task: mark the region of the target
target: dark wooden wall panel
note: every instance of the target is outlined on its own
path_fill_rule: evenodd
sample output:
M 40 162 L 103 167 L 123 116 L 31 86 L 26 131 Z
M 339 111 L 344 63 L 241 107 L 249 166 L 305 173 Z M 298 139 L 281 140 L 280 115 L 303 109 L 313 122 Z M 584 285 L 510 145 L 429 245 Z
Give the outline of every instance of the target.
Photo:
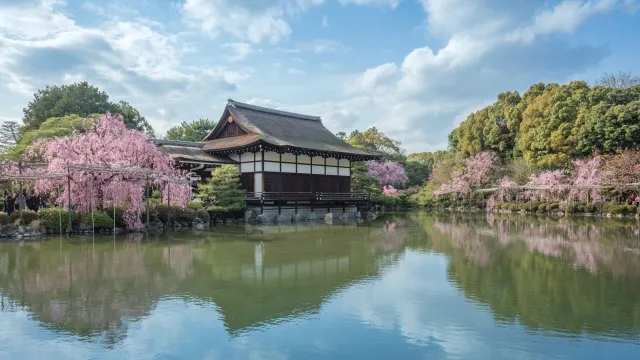
M 344 176 L 322 175 L 299 174 L 279 173 L 274 173 L 266 172 L 264 175 L 264 192 L 318 192 L 341 193 L 346 193 L 350 192 L 350 177 Z
M 233 122 L 228 122 L 225 126 L 220 132 L 217 137 L 218 138 L 232 137 L 247 134 L 237 123 Z

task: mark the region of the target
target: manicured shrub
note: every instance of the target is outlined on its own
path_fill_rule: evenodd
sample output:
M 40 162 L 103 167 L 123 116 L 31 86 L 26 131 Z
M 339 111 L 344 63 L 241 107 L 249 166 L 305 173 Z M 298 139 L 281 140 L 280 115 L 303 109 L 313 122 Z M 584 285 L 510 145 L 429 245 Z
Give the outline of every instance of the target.
M 590 213 L 592 214 L 598 212 L 598 210 L 597 205 L 592 203 L 593 204 L 585 204 L 584 207 L 584 213 Z
M 196 217 L 196 210 L 194 210 L 190 208 L 177 208 L 177 219 L 179 222 L 188 223 L 190 224 Z
M 68 210 L 60 208 L 46 208 L 41 210 L 37 213 L 39 219 L 42 226 L 48 229 L 52 229 L 58 231 L 60 227 L 60 223 L 62 223 L 62 228 L 63 232 L 67 227 L 68 221 Z M 78 223 L 79 217 L 76 212 L 72 212 L 72 225 Z
M 208 212 L 204 209 L 200 210 L 199 209 L 196 213 L 197 217 L 201 219 L 202 221 L 206 223 L 210 222 L 210 216 Z
M 0 212 L 0 225 L 6 225 L 10 223 L 10 219 L 8 215 L 6 213 L 2 212 Z
M 157 215 L 158 218 L 165 224 L 167 224 L 169 220 L 170 217 L 171 221 L 177 220 L 176 219 L 176 208 L 174 207 L 170 207 L 164 204 L 160 204 L 155 206 L 154 211 Z
M 36 212 L 29 210 L 23 210 L 22 213 L 22 218 L 23 220 L 21 224 L 24 225 L 28 225 L 33 221 L 38 219 L 38 215 Z M 11 223 L 15 223 L 19 218 L 20 220 L 20 211 L 14 211 L 9 217 L 9 222 Z
M 123 219 L 124 210 L 120 207 L 116 207 L 115 210 L 115 219 L 116 227 L 122 228 L 126 227 Z M 114 215 L 114 211 L 113 207 L 108 207 L 104 209 L 104 211 L 113 221 Z M 146 212 L 145 214 L 144 211 L 142 216 L 146 216 Z M 110 227 L 114 227 L 112 223 Z
M 92 225 L 92 219 L 93 221 L 93 226 L 97 229 L 112 229 L 114 226 L 114 222 L 113 218 L 109 216 L 106 212 L 102 211 L 98 211 L 93 213 L 93 220 L 90 213 L 84 217 L 84 222 L 88 225 Z
M 188 201 L 186 205 L 187 208 L 195 210 L 196 212 L 200 210 L 204 210 L 205 208 L 201 201 Z
M 538 205 L 538 210 L 542 212 L 547 212 L 548 210 L 548 204 L 544 203 L 540 203 L 542 204 Z
M 553 202 L 548 205 L 548 211 L 551 211 L 558 210 L 560 206 L 561 205 L 557 202 Z

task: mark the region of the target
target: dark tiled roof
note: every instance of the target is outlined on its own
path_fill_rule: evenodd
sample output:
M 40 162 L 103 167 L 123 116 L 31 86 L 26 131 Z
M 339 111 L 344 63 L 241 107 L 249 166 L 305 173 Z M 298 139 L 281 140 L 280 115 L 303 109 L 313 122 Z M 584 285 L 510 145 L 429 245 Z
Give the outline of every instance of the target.
M 375 158 L 381 155 L 355 148 L 338 138 L 323 125 L 320 117 L 299 114 L 266 108 L 230 100 L 227 105 L 227 109 L 241 127 L 258 136 L 256 140 L 260 140 L 276 146 L 286 147 L 288 146 L 297 148 L 354 155 Z M 205 150 L 221 149 L 244 146 L 241 142 L 246 140 L 238 140 L 236 144 L 229 138 L 205 141 Z M 223 121 L 218 125 L 222 126 Z
M 248 146 L 256 143 L 260 141 L 261 137 L 259 134 L 248 134 L 240 136 L 230 137 L 221 138 L 210 141 L 205 141 L 203 149 L 209 151 L 229 149 L 233 149 Z
M 204 144 L 200 142 L 192 142 L 169 140 L 156 140 L 155 143 L 159 147 L 160 151 L 174 159 L 178 159 L 182 160 L 212 163 L 236 163 L 226 156 L 214 155 L 205 152 L 202 148 Z

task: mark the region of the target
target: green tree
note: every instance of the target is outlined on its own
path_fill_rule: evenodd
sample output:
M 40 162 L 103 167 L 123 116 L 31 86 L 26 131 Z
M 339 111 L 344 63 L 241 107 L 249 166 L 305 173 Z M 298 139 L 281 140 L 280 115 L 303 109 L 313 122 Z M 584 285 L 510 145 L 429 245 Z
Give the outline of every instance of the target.
M 404 165 L 405 170 L 408 180 L 406 186 L 409 187 L 418 186 L 422 186 L 428 179 L 431 172 L 432 166 L 431 164 L 425 164 L 418 162 L 411 161 L 407 161 Z
M 35 130 L 49 118 L 58 117 L 74 114 L 83 117 L 87 117 L 93 114 L 102 114 L 108 112 L 122 114 L 127 127 L 152 133 L 152 129 L 144 117 L 140 116 L 139 112 L 126 102 L 114 103 L 110 102 L 107 94 L 87 82 L 82 82 L 69 85 L 55 86 L 48 86 L 44 89 L 38 90 L 34 95 L 34 99 L 28 103 L 27 107 L 23 109 L 23 120 L 24 126 L 23 131 Z
M 71 135 L 75 131 L 84 131 L 94 124 L 100 115 L 94 115 L 87 117 L 83 117 L 75 114 L 61 117 L 57 117 L 51 118 L 42 123 L 38 128 L 24 132 L 20 137 L 18 142 L 13 146 L 7 148 L 4 156 L 9 159 L 18 160 L 29 146 L 38 140 L 55 138 L 59 138 Z
M 372 176 L 368 175 L 368 168 L 365 162 L 353 162 L 351 169 L 351 192 L 360 192 L 364 191 L 368 192 L 372 194 L 381 194 L 381 190 L 378 181 L 378 179 Z
M 0 127 L 0 154 L 4 153 L 11 147 L 18 143 L 20 139 L 20 126 L 17 122 L 13 121 L 5 121 Z
M 355 130 L 346 138 L 346 142 L 355 147 L 365 150 L 381 153 L 385 159 L 400 162 L 404 161 L 406 157 L 405 152 L 401 147 L 401 142 L 392 139 L 383 133 L 378 131 L 375 127 L 373 127 L 363 132 Z M 340 136 L 344 137 L 345 136 L 339 133 Z
M 520 128 L 518 147 L 522 153 L 525 160 L 530 164 L 544 168 L 562 167 L 567 165 L 576 153 L 577 142 L 574 129 L 579 114 L 587 103 L 589 88 L 585 81 L 575 81 L 565 85 L 551 84 L 547 86 L 542 94 L 533 100 L 523 113 L 523 118 Z
M 191 123 L 183 122 L 179 125 L 173 127 L 168 130 L 165 138 L 168 140 L 176 140 L 198 142 L 203 140 L 216 126 L 217 122 L 202 118 Z
M 199 196 L 208 206 L 207 210 L 216 212 L 227 213 L 231 213 L 244 210 L 245 206 L 245 195 L 246 191 L 241 187 L 240 178 L 240 174 L 237 166 L 233 165 L 224 165 L 213 170 L 212 177 L 202 184 L 198 184 L 198 192 Z
M 144 132 L 148 134 L 152 137 L 154 136 L 154 131 L 152 127 L 145 118 L 140 114 L 138 110 L 125 101 L 121 101 L 116 104 L 112 104 L 112 113 L 118 113 L 122 115 L 125 124 L 128 128 L 133 129 Z

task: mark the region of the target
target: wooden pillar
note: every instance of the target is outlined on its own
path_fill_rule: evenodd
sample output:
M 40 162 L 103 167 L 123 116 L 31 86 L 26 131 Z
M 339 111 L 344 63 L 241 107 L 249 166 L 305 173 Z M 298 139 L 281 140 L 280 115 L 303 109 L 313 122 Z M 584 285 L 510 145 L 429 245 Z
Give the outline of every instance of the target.
M 71 185 L 70 168 L 71 167 L 67 166 L 67 178 L 68 206 L 68 216 L 67 233 L 70 235 L 72 231 L 72 227 L 71 202 Z
M 149 227 L 149 202 L 149 177 L 147 174 L 145 188 L 146 209 L 146 222 L 147 230 Z M 115 210 L 115 205 L 114 208 Z
M 27 200 L 26 199 L 25 197 L 24 201 L 20 201 L 19 206 L 19 217 L 21 225 L 25 225 L 23 223 L 23 202 Z M 23 198 L 23 195 L 22 180 L 20 177 L 19 182 L 19 198 Z M 19 174 L 21 177 L 22 173 L 22 163 L 20 159 L 18 163 Z

